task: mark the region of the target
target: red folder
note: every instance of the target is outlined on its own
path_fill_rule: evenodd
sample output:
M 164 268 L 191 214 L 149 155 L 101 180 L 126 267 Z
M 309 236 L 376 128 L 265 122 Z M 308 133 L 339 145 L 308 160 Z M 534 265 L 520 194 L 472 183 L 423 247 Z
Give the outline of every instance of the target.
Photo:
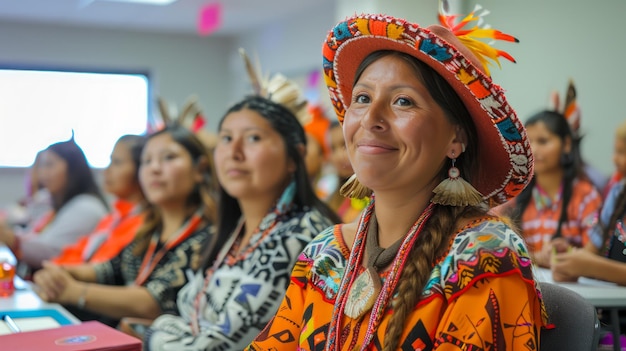
M 0 336 L 0 344 L 2 350 L 21 350 L 26 351 L 30 350 L 37 351 L 43 350 L 88 351 L 110 350 L 115 351 L 141 351 L 142 345 L 141 341 L 122 332 L 96 321 L 88 321 L 81 324 L 67 325 L 56 328 L 26 332 L 22 332 Z

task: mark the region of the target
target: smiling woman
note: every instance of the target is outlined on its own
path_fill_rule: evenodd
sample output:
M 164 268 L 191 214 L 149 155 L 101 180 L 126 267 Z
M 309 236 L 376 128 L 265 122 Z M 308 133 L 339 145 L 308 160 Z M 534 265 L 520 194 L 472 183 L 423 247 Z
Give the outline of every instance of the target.
M 419 349 L 424 350 L 536 348 L 539 343 L 539 331 L 546 322 L 543 304 L 533 276 L 530 259 L 520 236 L 505 221 L 489 213 L 490 207 L 513 197 L 523 189 L 532 175 L 532 158 L 525 131 L 501 90 L 489 77 L 486 62 L 509 56 L 477 40 L 473 35 L 513 40 L 512 36 L 490 29 L 461 30 L 465 23 L 480 19 L 481 13 L 470 13 L 459 26 L 453 23 L 457 17 L 441 14 L 442 26 L 423 27 L 395 17 L 373 14 L 355 16 L 337 24 L 329 33 L 323 48 L 325 80 L 338 118 L 343 127 L 347 150 L 354 172 L 345 193 L 353 197 L 372 196 L 358 221 L 332 227 L 321 233 L 306 247 L 296 263 L 286 295 L 275 316 L 246 350 L 378 350 Z M 516 300 L 504 298 L 514 291 L 518 294 Z M 513 159 L 521 160 L 517 169 L 513 169 Z

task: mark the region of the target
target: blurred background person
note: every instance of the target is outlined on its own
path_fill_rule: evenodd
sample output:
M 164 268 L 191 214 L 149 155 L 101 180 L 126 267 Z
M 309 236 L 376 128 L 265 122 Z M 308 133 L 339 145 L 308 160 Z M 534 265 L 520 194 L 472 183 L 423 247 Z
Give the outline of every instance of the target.
M 607 184 L 608 178 L 605 174 L 583 159 L 580 150 L 583 137 L 581 130 L 581 125 L 582 113 L 577 98 L 577 90 L 572 79 L 569 80 L 563 104 L 561 104 L 561 98 L 558 92 L 553 92 L 550 97 L 552 110 L 562 115 L 567 121 L 570 127 L 572 136 L 571 139 L 580 152 L 571 155 L 577 157 L 577 161 L 581 166 L 586 175 L 587 179 L 593 184 L 598 191 L 602 191 Z
M 145 221 L 133 241 L 114 258 L 103 263 L 62 266 L 48 263 L 34 277 L 38 292 L 44 301 L 61 303 L 72 313 L 82 320 L 97 319 L 112 326 L 125 316 L 152 319 L 163 313 L 177 314 L 176 295 L 181 287 L 185 285 L 191 272 L 199 267 L 201 250 L 212 243 L 212 225 L 215 221 L 216 208 L 212 160 L 205 147 L 191 131 L 177 124 L 172 124 L 148 137 L 142 152 L 139 173 L 140 183 L 147 201 Z
M 131 242 L 144 220 L 145 200 L 139 181 L 139 172 L 141 153 L 145 140 L 145 136 L 135 135 L 124 135 L 117 140 L 112 151 L 110 164 L 103 172 L 103 178 L 104 189 L 114 197 L 112 211 L 100 221 L 92 233 L 82 238 L 75 243 L 64 248 L 60 255 L 53 258 L 52 262 L 59 264 L 97 263 L 107 261 L 118 255 L 121 250 Z
M 312 185 L 317 193 L 317 185 L 323 175 L 326 162 L 329 153 L 329 149 L 326 140 L 326 136 L 330 123 L 329 119 L 325 116 L 322 106 L 310 104 L 307 107 L 307 111 L 310 116 L 310 120 L 304 124 L 304 129 L 307 140 L 306 145 L 305 165 Z M 320 198 L 324 198 L 324 194 L 316 193 Z
M 569 246 L 561 247 L 553 257 L 552 268 L 554 281 L 576 281 L 580 276 L 614 282 L 626 286 L 626 228 L 624 224 L 626 217 L 626 181 L 621 181 L 613 186 L 604 205 L 598 222 L 593 228 L 590 234 L 590 241 L 583 249 L 573 248 Z
M 338 215 L 344 223 L 348 223 L 354 221 L 369 202 L 369 198 L 359 199 L 353 199 L 343 196 L 340 191 L 341 187 L 354 173 L 346 150 L 346 146 L 342 128 L 338 121 L 334 121 L 329 129 L 330 154 L 329 158 L 335 172 L 335 184 L 334 191 L 325 199 L 329 205 Z
M 575 141 L 570 126 L 564 116 L 558 112 L 545 110 L 530 117 L 525 123 L 528 136 L 534 157 L 535 170 L 533 179 L 519 196 L 496 210 L 502 213 L 509 214 L 522 230 L 522 234 L 535 263 L 543 267 L 549 267 L 552 250 L 563 245 L 554 246 L 555 241 L 565 242 L 575 247 L 581 247 L 589 243 L 590 231 L 602 203 L 601 196 L 589 179 L 583 168 L 580 155 L 579 144 Z
M 179 293 L 178 300 L 181 316 L 164 315 L 158 318 L 147 332 L 144 340 L 146 350 L 240 350 L 256 336 L 275 312 L 289 283 L 289 276 L 300 252 L 318 233 L 340 220 L 314 193 L 304 160 L 307 140 L 304 130 L 292 112 L 280 104 L 260 96 L 250 96 L 231 107 L 219 123 L 219 141 L 215 150 L 216 171 L 222 188 L 220 196 L 218 242 L 226 244 L 206 253 L 204 268 Z M 268 94 L 275 97 L 282 94 Z
M 613 162 L 615 166 L 615 170 L 611 176 L 606 186 L 603 190 L 603 198 L 606 198 L 611 188 L 622 180 L 626 174 L 626 121 L 617 126 L 615 133 L 614 139 Z
M 53 144 L 44 150 L 41 155 L 41 163 L 38 167 L 37 175 L 42 185 L 50 194 L 52 205 L 52 209 L 43 214 L 38 218 L 30 222 L 24 230 L 15 230 L 6 223 L 0 223 L 0 241 L 6 244 L 13 252 L 18 260 L 18 275 L 28 279 L 31 271 L 41 268 L 42 262 L 57 256 L 65 245 L 72 244 L 81 237 L 92 232 L 100 220 L 108 211 L 107 203 L 100 191 L 82 150 L 76 143 L 73 136 L 70 140 Z

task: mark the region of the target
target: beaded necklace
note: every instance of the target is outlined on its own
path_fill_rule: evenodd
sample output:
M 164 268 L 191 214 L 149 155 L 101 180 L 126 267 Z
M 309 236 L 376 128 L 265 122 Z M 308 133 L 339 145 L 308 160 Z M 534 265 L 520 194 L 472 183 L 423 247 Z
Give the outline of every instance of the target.
M 390 264 L 395 257 L 404 239 L 405 238 L 401 238 L 388 247 L 384 249 L 378 246 L 378 227 L 375 212 L 372 212 L 365 241 L 365 252 L 368 256 L 367 263 L 363 272 L 359 274 L 349 290 L 344 314 L 353 319 L 359 319 L 368 311 L 372 308 L 381 289 L 381 281 L 379 272 Z
M 368 228 L 374 209 L 374 197 L 361 216 L 353 246 L 337 295 L 338 297 L 331 318 L 325 350 L 340 350 L 342 346 L 338 337 L 338 333 L 341 329 L 343 317 L 350 290 L 356 278 L 362 262 Z M 416 240 L 433 211 L 434 203 L 430 203 L 425 209 L 409 230 L 393 262 L 384 284 L 372 308 L 364 340 L 359 350 L 365 350 L 371 342 L 396 287 L 408 256 L 411 251 Z
M 242 260 L 259 246 L 278 224 L 285 220 L 285 217 L 294 206 L 293 201 L 296 189 L 295 182 L 292 181 L 283 192 L 277 203 L 263 219 L 254 232 L 261 233 L 255 243 L 248 243 L 246 251 L 238 253 L 239 249 L 236 243 L 242 234 L 245 221 L 243 217 L 239 219 L 238 225 L 221 249 L 212 265 L 205 272 L 205 276 L 203 282 L 196 293 L 190 318 L 190 326 L 194 337 L 201 332 L 200 319 L 207 304 L 207 300 L 205 294 L 212 280 L 213 274 L 225 263 L 233 266 L 238 260 Z

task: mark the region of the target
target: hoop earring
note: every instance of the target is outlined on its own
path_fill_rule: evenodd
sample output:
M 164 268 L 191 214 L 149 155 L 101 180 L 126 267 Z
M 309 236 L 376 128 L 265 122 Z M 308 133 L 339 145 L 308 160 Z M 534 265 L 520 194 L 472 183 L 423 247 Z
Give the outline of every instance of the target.
M 448 171 L 448 178 L 443 180 L 433 191 L 434 195 L 430 202 L 443 205 L 456 206 L 475 206 L 483 201 L 482 194 L 469 183 L 460 176 L 460 170 L 455 166 L 456 158 L 453 158 L 451 167 Z
M 372 194 L 372 190 L 361 184 L 358 180 L 355 173 L 341 186 L 339 193 L 343 196 L 349 198 L 358 199 L 362 199 L 367 197 Z

